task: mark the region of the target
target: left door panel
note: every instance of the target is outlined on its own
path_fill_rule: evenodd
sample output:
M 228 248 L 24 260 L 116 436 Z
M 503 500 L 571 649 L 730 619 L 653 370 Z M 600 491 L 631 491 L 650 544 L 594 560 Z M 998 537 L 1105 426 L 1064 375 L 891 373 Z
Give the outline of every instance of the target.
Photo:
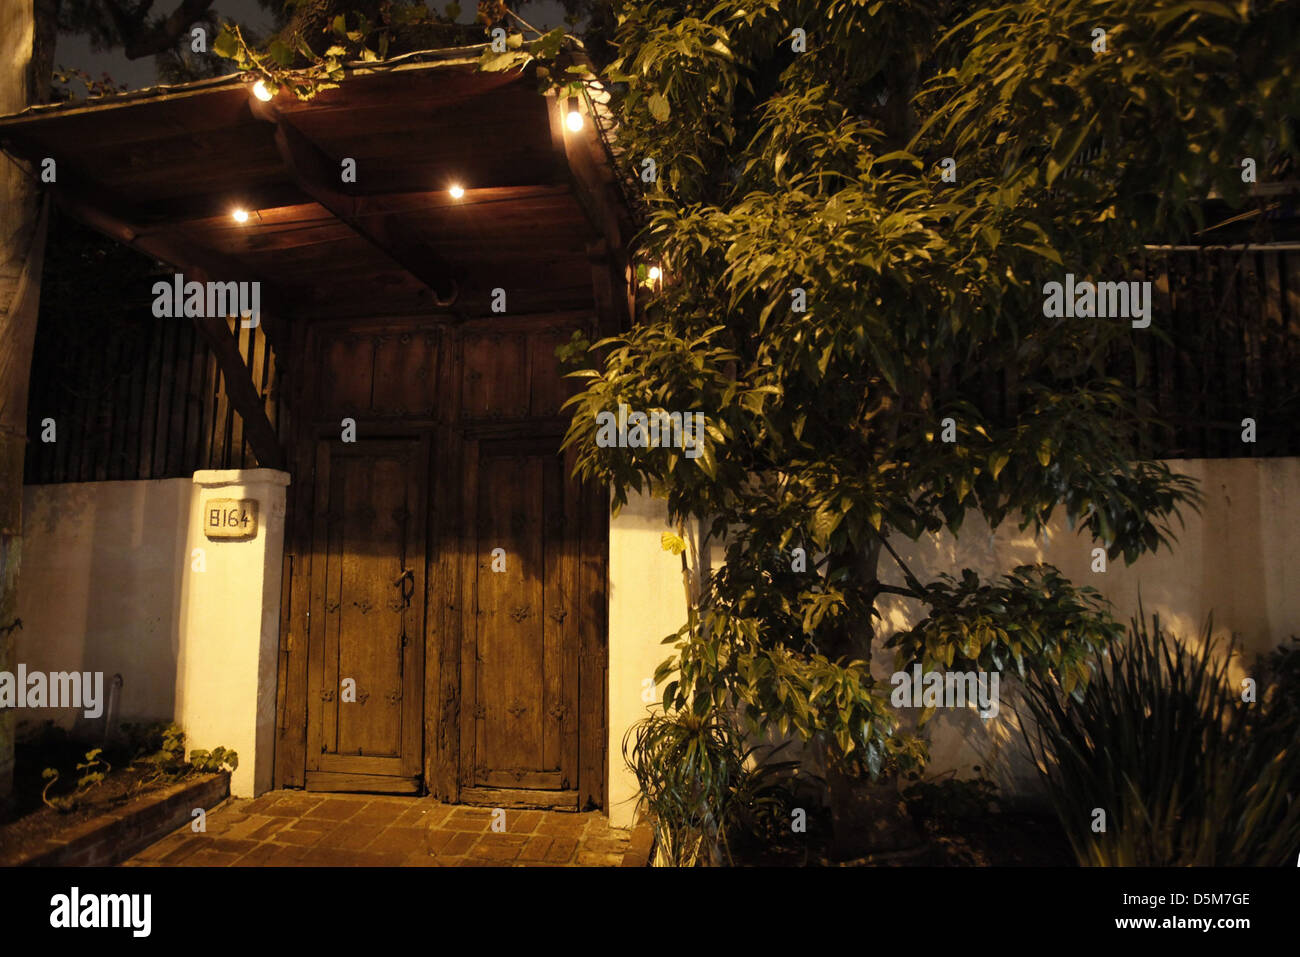
M 351 442 L 321 441 L 317 446 L 310 594 L 307 703 L 308 719 L 306 786 L 311 790 L 418 793 L 421 787 L 426 514 L 425 492 L 429 452 L 427 439 L 411 438 Z

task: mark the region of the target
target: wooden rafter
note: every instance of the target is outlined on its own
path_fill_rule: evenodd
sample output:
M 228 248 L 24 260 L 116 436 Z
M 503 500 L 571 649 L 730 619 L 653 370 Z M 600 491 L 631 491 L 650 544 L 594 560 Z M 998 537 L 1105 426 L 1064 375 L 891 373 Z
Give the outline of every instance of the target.
M 433 294 L 439 307 L 451 305 L 460 293 L 453 269 L 413 233 L 391 218 L 382 216 L 362 217 L 362 197 L 347 194 L 335 184 L 340 181 L 339 168 L 329 156 L 270 103 L 251 100 L 254 115 L 275 125 L 275 143 L 283 161 L 300 188 L 358 235 L 364 238 L 426 286 Z
M 237 339 L 224 318 L 216 317 L 194 318 L 195 327 L 214 353 L 222 373 L 229 401 L 239 413 L 244 425 L 244 437 L 256 455 L 261 467 L 285 470 L 286 466 L 285 456 L 277 435 L 265 413 L 264 401 L 253 382 L 250 370 L 244 361 Z M 196 278 L 207 282 L 207 275 L 198 271 Z
M 624 246 L 632 227 L 613 182 L 613 174 L 604 164 L 597 133 L 590 122 L 580 132 L 566 131 L 561 100 L 551 95 L 548 100 L 552 147 L 568 172 L 569 185 L 597 238 L 587 245 L 602 335 L 612 335 L 630 327 L 633 308 L 629 269 Z

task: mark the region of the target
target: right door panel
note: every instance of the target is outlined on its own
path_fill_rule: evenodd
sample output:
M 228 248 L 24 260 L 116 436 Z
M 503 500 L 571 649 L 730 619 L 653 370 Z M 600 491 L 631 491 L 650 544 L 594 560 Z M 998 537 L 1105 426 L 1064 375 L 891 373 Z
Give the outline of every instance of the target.
M 582 525 L 575 482 L 567 481 L 566 460 L 556 452 L 558 440 L 493 439 L 471 442 L 466 507 L 473 567 L 467 570 L 468 606 L 462 644 L 461 797 L 466 802 L 576 807 L 578 799 L 580 669 L 579 545 Z

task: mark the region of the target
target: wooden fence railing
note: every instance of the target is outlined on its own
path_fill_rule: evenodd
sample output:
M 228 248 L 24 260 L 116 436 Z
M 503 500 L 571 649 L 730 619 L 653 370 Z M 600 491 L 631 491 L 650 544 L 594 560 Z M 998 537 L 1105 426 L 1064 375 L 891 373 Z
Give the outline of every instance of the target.
M 1148 247 L 1143 260 L 1147 276 L 1153 283 L 1153 325 L 1167 330 L 1171 344 L 1151 336 L 1131 374 L 1142 373 L 1141 389 L 1150 396 L 1166 426 L 1151 436 L 1147 455 L 1160 458 L 1233 457 L 1300 455 L 1300 246 L 1189 249 Z M 1249 417 L 1257 422 L 1257 441 L 1253 446 L 1242 442 L 1242 419 Z
M 229 402 L 217 361 L 189 318 L 157 319 L 147 314 L 134 323 L 115 322 L 115 334 L 105 335 L 103 325 L 86 316 L 82 335 L 43 335 L 39 328 L 31 378 L 25 482 L 29 484 L 184 477 L 199 469 L 256 467 L 259 463 L 243 436 L 243 421 Z M 281 412 L 275 354 L 260 326 L 253 329 L 237 329 L 241 351 L 275 428 Z M 53 420 L 56 442 L 42 441 L 45 420 Z

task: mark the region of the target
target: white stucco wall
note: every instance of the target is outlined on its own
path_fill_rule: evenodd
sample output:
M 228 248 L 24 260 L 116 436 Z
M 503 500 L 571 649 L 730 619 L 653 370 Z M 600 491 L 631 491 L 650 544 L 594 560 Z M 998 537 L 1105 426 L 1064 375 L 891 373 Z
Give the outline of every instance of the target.
M 662 501 L 639 495 L 610 520 L 608 577 L 609 583 L 609 737 L 608 746 L 609 790 L 609 816 L 612 827 L 630 828 L 635 821 L 636 784 L 623 759 L 623 739 L 630 725 L 649 712 L 642 695 L 657 666 L 672 653 L 670 647 L 660 643 L 684 623 L 687 611 L 679 557 L 661 549 L 661 534 L 669 529 Z
M 24 626 L 17 634 L 15 663 L 25 663 L 29 671 L 103 671 L 106 697 L 114 673 L 123 676 L 118 721 L 177 721 L 187 732 L 187 749 L 235 748 L 241 763 L 232 778 L 232 793 L 246 797 L 270 788 L 274 738 L 278 628 L 286 473 L 264 470 L 197 472 L 193 479 L 62 484 L 24 488 L 24 558 L 19 587 L 19 614 Z M 247 541 L 207 541 L 202 530 L 202 504 L 213 497 L 258 499 L 260 524 L 255 538 Z M 92 730 L 100 725 L 72 708 L 19 711 L 20 724 L 53 720 L 67 729 Z M 197 572 L 192 550 L 204 548 L 203 572 Z
M 1163 549 L 1128 566 L 1121 560 L 1107 563 L 1105 574 L 1091 571 L 1093 541 L 1065 530 L 1061 516 L 1042 541 L 1008 521 L 992 536 L 982 519 L 970 517 L 956 539 L 946 534 L 897 543 L 901 557 L 916 570 L 956 572 L 967 566 L 987 577 L 1026 563 L 1051 563 L 1077 585 L 1091 585 L 1112 603 L 1112 614 L 1125 624 L 1139 613 L 1139 598 L 1147 619 L 1155 612 L 1175 635 L 1198 639 L 1211 612 L 1216 636 L 1224 638 L 1236 632 L 1242 644 L 1230 672 L 1238 678 L 1254 666 L 1254 659 L 1300 631 L 1300 458 L 1172 460 L 1167 463 L 1174 471 L 1194 477 L 1205 497 L 1200 515 L 1185 509 L 1185 529 L 1175 524 L 1177 539 L 1173 552 Z M 931 774 L 953 770 L 965 777 L 976 764 L 992 772 L 1004 788 L 1024 790 L 1032 778 L 1032 769 L 1019 758 L 1024 747 L 1010 707 L 985 724 L 972 713 L 939 712 L 932 736 Z M 914 624 L 920 606 L 900 600 L 881 602 L 886 611 L 887 632 Z M 882 675 L 892 670 L 892 660 L 872 669 Z M 1003 699 L 1014 693 L 1014 686 L 1003 682 Z
M 185 565 L 185 530 L 190 507 L 190 479 L 31 485 L 24 489 L 24 552 L 19 585 L 18 614 L 24 625 L 16 634 L 15 664 L 24 662 L 30 671 L 100 671 L 105 675 L 105 695 L 113 674 L 123 675 L 119 719 L 134 722 L 169 720 L 174 713 L 176 664 L 179 648 L 180 583 Z M 81 717 L 74 709 L 43 709 L 18 713 L 19 724 L 52 721 L 71 730 Z
M 191 747 L 233 746 L 241 755 L 235 793 L 255 793 L 270 785 L 285 481 L 283 473 L 256 470 L 242 473 L 201 473 L 192 479 L 29 486 L 24 495 L 25 537 L 15 661 L 41 671 L 89 670 L 124 676 L 119 719 L 138 721 L 177 719 L 188 729 Z M 899 544 L 904 558 L 926 574 L 972 567 L 986 577 L 1033 560 L 1050 562 L 1079 584 L 1092 584 L 1111 600 L 1121 621 L 1136 613 L 1139 589 L 1148 614 L 1156 610 L 1176 631 L 1193 636 L 1213 609 L 1217 632 L 1239 631 L 1252 659 L 1300 629 L 1300 459 L 1176 460 L 1170 467 L 1198 478 L 1206 498 L 1202 516 L 1190 512 L 1175 552 L 1145 557 L 1132 567 L 1112 562 L 1104 575 L 1090 572 L 1092 543 L 1057 529 L 1046 541 L 1035 541 L 1009 523 L 992 536 L 977 518 L 969 518 L 958 539 L 944 534 Z M 679 558 L 660 548 L 660 534 L 668 528 L 662 502 L 640 495 L 611 520 L 609 547 L 609 811 L 612 824 L 625 828 L 633 822 L 636 787 L 621 758 L 624 734 L 646 712 L 645 682 L 671 650 L 662 643 L 686 618 Z M 969 714 L 941 713 L 934 724 L 932 772 L 967 771 L 975 764 L 997 763 L 999 741 L 1019 743 L 1005 718 L 983 725 Z M 257 498 L 261 504 L 258 538 L 247 542 L 203 541 L 200 507 L 208 497 Z M 78 716 L 68 709 L 20 712 L 19 721 L 53 719 L 70 728 Z M 905 627 L 915 613 L 900 602 L 887 608 L 886 627 Z M 192 570 L 193 547 L 206 548 L 206 572 Z
M 1292 634 L 1300 634 L 1300 458 L 1223 460 L 1173 460 L 1168 466 L 1197 479 L 1206 498 L 1200 515 L 1188 509 L 1174 550 L 1146 556 L 1132 566 L 1110 562 L 1104 575 L 1091 572 L 1093 542 L 1064 530 L 1061 516 L 1042 542 L 1007 521 L 994 535 L 979 517 L 968 517 L 957 539 L 947 533 L 894 543 L 903 558 L 921 577 L 969 567 L 988 578 L 1023 563 L 1050 562 L 1078 585 L 1092 585 L 1113 603 L 1113 612 L 1123 623 L 1137 613 L 1139 592 L 1146 615 L 1156 612 L 1178 634 L 1196 638 L 1213 610 L 1216 634 L 1240 633 L 1246 654 L 1234 669 L 1237 673 Z M 646 713 L 638 679 L 650 675 L 669 650 L 658 642 L 685 621 L 679 561 L 659 548 L 659 534 L 668 528 L 663 502 L 640 496 L 610 523 L 610 793 L 623 803 L 611 803 L 611 822 L 627 827 L 635 785 L 617 746 L 630 723 Z M 1028 766 L 1016 758 L 1023 747 L 1009 707 L 998 718 L 984 724 L 972 713 L 940 712 L 931 723 L 932 775 L 954 770 L 965 777 L 976 764 L 990 770 L 1006 789 L 1023 789 L 1031 779 Z M 901 601 L 881 602 L 886 614 L 881 637 L 915 622 L 920 606 Z M 873 671 L 882 678 L 892 672 L 892 657 L 882 654 L 873 663 Z M 886 555 L 881 563 L 885 579 L 900 581 Z M 1003 699 L 1012 690 L 1004 682 Z

